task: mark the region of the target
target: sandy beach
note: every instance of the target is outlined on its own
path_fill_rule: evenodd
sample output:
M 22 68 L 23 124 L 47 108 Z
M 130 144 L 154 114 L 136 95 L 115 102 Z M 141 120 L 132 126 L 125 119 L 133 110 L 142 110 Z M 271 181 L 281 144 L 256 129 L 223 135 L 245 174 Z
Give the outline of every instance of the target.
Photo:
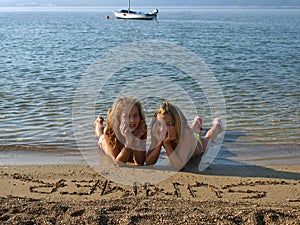
M 119 182 L 110 180 L 100 174 L 92 167 L 85 165 L 30 165 L 26 166 L 0 166 L 0 224 L 7 224 L 300 224 L 300 166 L 296 165 L 269 167 L 255 166 L 211 166 L 201 173 L 192 168 L 187 168 L 158 183 L 137 183 L 133 185 L 125 185 Z M 134 168 L 118 168 L 121 172 L 126 169 L 129 174 Z M 164 176 L 165 171 L 156 171 L 156 176 Z M 139 168 L 144 172 L 150 169 Z

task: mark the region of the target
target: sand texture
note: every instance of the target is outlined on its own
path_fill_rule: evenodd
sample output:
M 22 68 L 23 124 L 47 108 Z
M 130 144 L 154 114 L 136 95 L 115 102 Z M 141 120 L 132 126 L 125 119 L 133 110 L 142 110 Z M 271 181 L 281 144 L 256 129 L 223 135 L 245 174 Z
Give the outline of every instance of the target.
M 126 185 L 117 181 L 109 179 L 88 166 L 82 165 L 34 165 L 30 166 L 14 166 L 0 167 L 0 224 L 300 224 L 300 166 L 287 166 L 267 167 L 250 166 L 246 167 L 222 166 L 212 166 L 200 173 L 190 169 L 172 174 L 170 177 L 157 183 L 146 182 L 142 183 L 137 182 L 133 185 Z M 156 171 L 154 176 L 164 176 L 165 171 Z M 126 169 L 129 174 L 132 168 L 117 168 L 121 171 Z

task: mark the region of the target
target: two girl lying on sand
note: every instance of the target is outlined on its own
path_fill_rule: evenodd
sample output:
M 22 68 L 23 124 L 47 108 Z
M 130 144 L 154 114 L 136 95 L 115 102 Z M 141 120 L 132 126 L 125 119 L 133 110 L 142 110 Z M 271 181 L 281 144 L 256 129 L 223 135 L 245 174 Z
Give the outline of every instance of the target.
M 147 127 L 141 103 L 138 99 L 131 97 L 119 97 L 114 103 L 112 107 L 107 114 L 106 128 L 103 127 L 103 118 L 99 118 L 94 122 L 95 132 L 99 139 L 98 143 L 99 149 L 111 158 L 115 163 L 119 165 L 124 163 L 131 162 L 137 165 L 154 165 L 158 160 L 160 154 L 163 148 L 166 152 L 170 165 L 176 169 L 180 169 L 184 167 L 191 157 L 201 157 L 208 147 L 208 141 L 216 138 L 218 134 L 222 132 L 222 121 L 218 118 L 214 119 L 212 128 L 207 132 L 205 136 L 201 136 L 202 128 L 202 121 L 198 115 L 190 127 L 187 120 L 179 108 L 170 102 L 166 101 L 161 104 L 156 110 L 153 116 L 151 124 L 151 141 L 149 150 L 146 152 Z

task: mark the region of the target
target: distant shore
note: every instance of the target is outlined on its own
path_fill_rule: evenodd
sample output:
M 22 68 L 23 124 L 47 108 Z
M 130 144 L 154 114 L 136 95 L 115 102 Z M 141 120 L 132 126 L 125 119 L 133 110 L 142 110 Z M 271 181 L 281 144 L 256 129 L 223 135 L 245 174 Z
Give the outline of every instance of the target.
M 41 11 L 68 11 L 73 12 L 80 11 L 111 12 L 124 7 L 119 6 L 50 6 L 52 5 L 46 6 L 0 6 L 0 11 L 3 12 L 34 11 L 38 12 Z M 296 5 L 280 6 L 238 6 L 195 6 L 189 5 L 191 6 L 160 6 L 154 5 L 156 6 L 136 6 L 133 8 L 146 10 L 150 9 L 159 8 L 159 10 L 163 12 L 164 10 L 168 11 L 173 10 L 187 9 L 191 10 L 204 9 L 260 9 L 299 9 L 300 7 Z

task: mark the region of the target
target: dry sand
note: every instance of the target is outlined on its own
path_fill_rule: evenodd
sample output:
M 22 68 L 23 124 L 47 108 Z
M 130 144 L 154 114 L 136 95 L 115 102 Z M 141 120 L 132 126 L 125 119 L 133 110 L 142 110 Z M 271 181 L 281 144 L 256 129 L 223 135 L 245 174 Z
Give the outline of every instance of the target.
M 83 165 L 34 165 L 30 166 L 16 166 L 0 167 L 0 224 L 300 224 L 300 165 L 290 166 L 265 167 L 253 166 L 242 167 L 226 166 L 212 166 L 200 173 L 191 168 L 175 173 L 167 179 L 157 183 L 136 183 L 136 185 L 126 185 L 110 180 L 96 172 L 93 168 Z M 156 171 L 155 176 L 164 175 L 165 171 Z M 127 170 L 130 174 L 131 168 L 117 168 L 121 170 Z M 145 168 L 139 170 L 146 172 Z

